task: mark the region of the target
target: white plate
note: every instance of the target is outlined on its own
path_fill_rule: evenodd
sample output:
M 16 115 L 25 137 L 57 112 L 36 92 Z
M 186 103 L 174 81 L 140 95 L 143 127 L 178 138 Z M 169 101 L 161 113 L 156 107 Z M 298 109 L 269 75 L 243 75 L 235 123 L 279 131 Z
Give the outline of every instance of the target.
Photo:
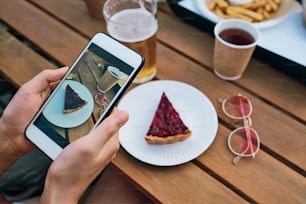
M 127 152 L 139 160 L 146 163 L 159 166 L 171 166 L 181 164 L 189 161 L 197 157 L 205 151 L 213 142 L 217 132 L 218 124 L 217 114 L 214 107 L 210 101 L 202 92 L 195 88 L 184 83 L 175 81 L 160 80 L 158 81 L 148 82 L 133 89 L 123 97 L 118 106 L 119 109 L 128 111 L 129 115 L 129 120 L 126 125 L 121 128 L 119 134 L 120 143 Z M 186 140 L 172 144 L 148 144 L 144 138 L 148 130 L 163 92 L 165 92 L 171 102 L 180 115 L 185 124 L 192 130 L 192 135 Z
M 66 80 L 61 86 L 55 94 L 53 98 L 43 110 L 43 114 L 48 121 L 53 124 L 59 127 L 66 128 L 70 128 L 78 126 L 84 123 L 90 116 L 93 110 L 94 106 L 94 102 L 93 97 L 89 90 L 85 86 L 80 83 L 76 81 L 70 80 Z M 63 112 L 64 107 L 65 89 L 68 84 L 77 92 L 82 99 L 89 102 L 81 109 L 77 111 L 71 113 L 65 114 Z
M 301 6 L 297 1 L 293 0 L 282 0 L 282 3 L 280 7 L 275 13 L 271 14 L 271 18 L 267 20 L 258 23 L 254 23 L 254 25 L 258 27 L 260 29 L 271 27 L 276 25 L 285 19 L 289 14 L 302 11 L 302 7 Z M 208 9 L 207 4 L 212 0 L 194 0 L 197 7 L 202 14 L 202 15 L 210 20 L 215 23 L 219 22 L 219 21 L 223 19 L 215 14 L 215 13 Z

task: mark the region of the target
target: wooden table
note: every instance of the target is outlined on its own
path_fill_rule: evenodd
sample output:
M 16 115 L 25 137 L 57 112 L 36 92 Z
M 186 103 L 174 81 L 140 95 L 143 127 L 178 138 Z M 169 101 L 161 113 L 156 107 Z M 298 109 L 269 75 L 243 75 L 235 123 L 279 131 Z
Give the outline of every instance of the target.
M 223 81 L 215 76 L 212 70 L 212 59 L 214 40 L 210 34 L 201 31 L 185 23 L 172 14 L 166 3 L 160 3 L 158 14 L 159 23 L 158 40 L 158 72 L 155 80 L 163 80 L 167 79 L 181 81 L 189 84 L 202 91 L 211 100 L 215 107 L 219 118 L 219 123 L 217 135 L 213 143 L 207 151 L 194 160 L 184 164 L 172 167 L 158 167 L 145 164 L 137 160 L 121 149 L 113 164 L 117 167 L 142 189 L 154 202 L 167 203 L 306 203 L 306 181 L 305 177 L 306 159 L 306 92 L 305 86 L 283 74 L 278 69 L 253 58 L 242 78 L 234 82 Z M 53 69 L 63 65 L 70 65 L 94 33 L 105 31 L 105 21 L 90 18 L 83 0 L 54 0 L 50 1 L 32 0 L 10 0 L 0 2 L 0 19 L 3 24 L 0 30 L 0 73 L 13 84 L 18 87 L 42 70 L 49 68 Z M 254 107 L 254 112 L 252 116 L 254 128 L 258 131 L 261 139 L 261 149 L 255 159 L 242 159 L 237 166 L 232 164 L 233 155 L 227 147 L 227 137 L 231 130 L 238 126 L 223 113 L 217 99 L 231 96 L 238 93 L 244 94 L 250 98 Z

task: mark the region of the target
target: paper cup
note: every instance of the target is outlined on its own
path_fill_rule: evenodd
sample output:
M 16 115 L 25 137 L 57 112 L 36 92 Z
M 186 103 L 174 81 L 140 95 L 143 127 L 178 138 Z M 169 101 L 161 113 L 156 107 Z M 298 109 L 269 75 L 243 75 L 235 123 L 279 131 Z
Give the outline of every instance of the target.
M 260 36 L 259 30 L 252 24 L 242 20 L 234 19 L 226 19 L 228 20 L 223 20 L 216 24 L 214 29 L 215 41 L 213 64 L 214 71 L 217 76 L 225 80 L 236 80 L 240 78 L 244 72 L 248 64 L 253 53 Z

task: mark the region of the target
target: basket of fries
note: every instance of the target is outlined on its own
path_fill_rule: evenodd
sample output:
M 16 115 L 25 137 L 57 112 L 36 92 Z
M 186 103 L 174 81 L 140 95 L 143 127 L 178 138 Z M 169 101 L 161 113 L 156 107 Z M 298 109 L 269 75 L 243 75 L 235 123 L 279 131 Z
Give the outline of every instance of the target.
M 296 12 L 301 12 L 302 8 L 300 4 L 294 0 L 254 0 L 248 3 L 236 4 L 231 3 L 233 0 L 195 0 L 199 9 L 203 14 L 203 15 L 211 20 L 216 23 L 222 19 L 235 18 L 247 21 L 256 24 L 260 28 L 264 28 L 269 27 L 275 25 L 285 19 L 285 17 L 291 13 Z

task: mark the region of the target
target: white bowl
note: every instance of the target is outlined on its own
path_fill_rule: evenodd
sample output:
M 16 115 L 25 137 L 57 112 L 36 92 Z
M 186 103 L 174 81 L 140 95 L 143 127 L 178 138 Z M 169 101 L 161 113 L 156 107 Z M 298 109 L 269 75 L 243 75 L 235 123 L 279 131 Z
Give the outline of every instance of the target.
M 282 0 L 282 3 L 280 7 L 276 12 L 272 13 L 270 19 L 265 20 L 261 22 L 252 23 L 260 29 L 270 28 L 271 27 L 276 25 L 284 20 L 290 14 L 303 11 L 302 5 L 296 1 L 294 0 Z M 216 23 L 224 19 L 218 16 L 208 8 L 208 4 L 213 0 L 194 0 L 197 7 L 203 16 L 209 20 L 215 23 Z

